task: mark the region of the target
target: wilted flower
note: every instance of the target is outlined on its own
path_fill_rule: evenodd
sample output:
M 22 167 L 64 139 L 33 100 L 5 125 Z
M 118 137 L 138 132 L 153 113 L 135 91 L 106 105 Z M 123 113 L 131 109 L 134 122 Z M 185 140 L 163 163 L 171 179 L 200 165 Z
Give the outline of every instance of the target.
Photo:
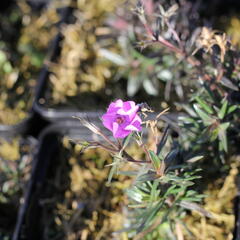
M 131 132 L 136 131 L 141 131 L 142 127 L 141 126 L 142 121 L 141 120 L 137 113 L 139 108 L 133 101 L 128 101 L 124 102 L 120 99 L 116 101 L 111 103 L 108 108 L 106 113 L 102 116 L 103 124 L 106 128 L 112 131 L 114 137 L 117 138 L 123 138 L 129 135 Z

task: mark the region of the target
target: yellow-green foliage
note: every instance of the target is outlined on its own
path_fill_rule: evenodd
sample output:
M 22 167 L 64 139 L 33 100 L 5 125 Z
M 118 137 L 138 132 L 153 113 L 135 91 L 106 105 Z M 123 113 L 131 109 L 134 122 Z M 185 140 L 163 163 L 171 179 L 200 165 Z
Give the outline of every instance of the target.
M 239 48 L 240 44 L 240 31 L 239 33 L 240 25 L 240 21 L 239 17 L 232 17 L 230 20 L 229 24 L 226 30 L 227 32 L 231 38 L 233 45 L 237 45 Z
M 185 220 L 187 226 L 193 235 L 191 236 L 185 233 L 186 235 L 186 240 L 231 240 L 233 236 L 232 234 L 233 232 L 235 218 L 234 217 L 234 207 L 233 203 L 237 193 L 236 184 L 235 186 L 236 177 L 239 173 L 239 171 L 236 164 L 232 164 L 229 174 L 226 178 L 219 178 L 214 182 L 209 184 L 204 194 L 207 196 L 204 200 L 203 208 L 208 211 L 212 213 L 213 217 L 209 218 L 200 215 L 196 212 L 192 212 L 192 215 L 188 215 Z
M 62 49 L 60 58 L 58 64 L 52 64 L 52 71 L 55 73 L 50 76 L 53 86 L 53 100 L 57 103 L 66 101 L 66 97 L 75 96 L 81 92 L 92 91 L 98 91 L 104 87 L 107 80 L 111 78 L 116 70 L 116 66 L 112 63 L 101 57 L 100 51 L 103 47 L 113 52 L 118 50 L 116 39 L 109 36 L 111 32 L 110 28 L 106 25 L 107 16 L 114 11 L 121 1 L 101 0 L 91 0 L 87 1 L 79 0 L 77 3 L 77 9 L 74 13 L 77 19 L 75 23 L 63 27 L 62 31 L 64 38 L 62 45 Z
M 33 97 L 34 88 L 36 84 L 36 79 L 39 73 L 49 42 L 58 31 L 54 25 L 59 19 L 54 2 L 45 10 L 40 13 L 42 14 L 33 13 L 32 10 L 25 1 L 18 1 L 17 6 L 10 11 L 9 16 L 3 16 L 3 20 L 6 22 L 10 21 L 9 25 L 13 28 L 11 30 L 16 32 L 14 36 L 16 39 L 16 45 L 11 42 L 0 40 L 0 124 L 5 124 L 9 125 L 17 123 L 26 117 L 27 112 L 31 106 Z M 14 15 L 19 20 L 14 20 L 19 24 L 13 23 L 18 26 L 14 30 L 13 24 L 10 20 Z
M 0 139 L 0 157 L 1 159 L 5 159 L 11 161 L 15 161 L 19 159 L 20 158 L 19 147 L 19 140 L 17 139 L 13 139 L 12 142 L 9 142 L 2 139 Z

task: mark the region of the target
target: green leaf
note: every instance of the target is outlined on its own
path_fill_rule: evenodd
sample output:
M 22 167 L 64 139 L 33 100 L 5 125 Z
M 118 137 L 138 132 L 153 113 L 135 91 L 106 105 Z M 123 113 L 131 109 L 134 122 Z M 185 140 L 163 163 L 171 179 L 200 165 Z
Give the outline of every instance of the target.
M 209 116 L 202 110 L 201 110 L 197 104 L 193 104 L 193 106 L 195 110 L 199 116 L 202 120 L 204 124 L 208 126 L 212 124 L 215 120 Z
M 161 165 L 161 159 L 151 150 L 150 149 L 149 153 L 151 157 L 151 159 L 153 163 L 154 168 L 156 171 L 159 170 L 159 169 Z
M 228 122 L 220 124 L 220 128 L 224 130 L 228 130 L 226 129 L 230 126 L 230 122 Z
M 127 84 L 127 95 L 131 97 L 135 95 L 140 88 L 142 84 L 143 79 L 137 74 L 129 74 L 129 76 Z
M 159 201 L 159 203 L 155 206 L 151 208 L 148 212 L 149 213 L 145 215 L 147 216 L 143 219 L 141 226 L 140 226 L 137 231 L 139 232 L 141 231 L 151 223 L 149 222 L 152 222 L 154 217 L 155 217 L 163 205 L 164 203 L 163 201 Z
M 214 129 L 210 132 L 210 140 L 211 142 L 215 141 L 218 137 L 219 132 L 219 128 L 218 127 Z M 209 132 L 208 133 L 209 135 Z
M 4 52 L 0 50 L 0 65 L 1 65 L 8 60 L 7 59 L 5 52 Z
M 179 149 L 174 149 L 168 153 L 164 160 L 164 161 L 166 165 L 167 168 L 169 165 L 174 163 L 174 161 L 176 158 L 179 152 Z
M 129 142 L 133 135 L 133 132 L 129 134 L 124 140 L 122 149 L 120 151 L 120 155 L 122 153 L 125 148 L 126 148 L 129 143 Z
M 117 65 L 122 66 L 126 66 L 128 63 L 121 55 L 117 54 L 106 49 L 100 49 L 99 52 L 100 55 L 110 61 Z
M 168 124 L 164 130 L 163 134 L 160 141 L 157 145 L 157 154 L 160 158 L 162 151 L 162 150 L 165 145 L 168 138 L 168 134 L 169 126 Z
M 176 185 L 175 184 L 173 185 L 172 186 L 168 188 L 163 197 L 164 199 L 168 197 L 168 195 L 174 194 L 178 193 L 182 191 L 182 188 L 180 188 Z
M 136 182 L 145 182 L 155 180 L 157 177 L 158 179 L 158 177 L 155 172 L 150 172 L 139 176 L 136 180 Z
M 145 79 L 143 82 L 143 86 L 146 92 L 150 95 L 157 96 L 158 94 L 158 90 L 157 86 L 153 84 L 153 82 L 149 79 Z
M 160 195 L 160 190 L 157 190 L 158 186 L 159 186 L 159 182 L 158 181 L 154 181 L 153 185 L 152 186 L 150 197 L 150 199 L 151 203 L 157 200 L 159 195 Z
M 157 76 L 159 79 L 166 82 L 166 81 L 170 81 L 173 77 L 173 76 L 172 72 L 167 69 L 164 69 L 158 73 Z
M 237 87 L 236 85 L 232 83 L 232 81 L 225 77 L 222 77 L 220 81 L 220 83 L 224 86 L 229 87 L 227 88 L 231 89 L 235 91 L 239 91 L 238 85 Z
M 194 182 L 193 182 L 189 180 L 193 180 L 197 178 L 196 176 L 187 178 L 184 178 L 173 175 L 166 175 L 160 178 L 164 181 L 163 182 L 167 183 L 171 182 L 182 186 L 185 187 L 189 186 L 194 185 Z
M 3 65 L 3 69 L 5 73 L 10 73 L 13 69 L 11 64 L 9 63 L 11 62 L 5 62 Z
M 131 188 L 132 189 L 127 189 L 126 192 L 129 198 L 130 198 L 136 202 L 141 203 L 142 201 L 142 196 L 140 192 L 136 191 L 137 189 L 136 185 L 135 187 Z
M 113 159 L 113 163 L 107 166 L 112 166 L 112 167 L 109 173 L 108 178 L 107 185 L 109 186 L 113 177 L 113 175 L 117 173 L 118 171 L 119 165 L 121 160 L 121 156 L 118 154 L 114 156 Z
M 107 186 L 109 186 L 111 183 L 113 176 L 117 171 L 117 167 L 116 164 L 114 164 L 111 169 L 108 176 Z
M 157 65 L 156 63 L 160 60 L 157 58 L 150 58 L 145 56 L 138 51 L 133 48 L 131 50 L 131 55 L 133 59 L 137 59 L 141 64 L 139 68 L 145 72 L 148 72 L 146 71 L 149 66 L 154 66 L 154 71 L 153 69 L 154 73 Z
M 227 109 L 227 114 L 229 114 L 235 111 L 238 107 L 235 105 L 231 106 Z
M 223 149 L 226 153 L 228 150 L 227 139 L 227 135 L 226 131 L 230 124 L 231 123 L 222 123 L 224 124 L 220 124 L 218 128 L 219 129 L 218 134 L 218 135 L 220 142 L 220 147 L 221 145 Z
M 227 109 L 228 103 L 225 99 L 223 103 L 223 104 L 219 112 L 218 113 L 218 117 L 221 119 L 223 119 L 225 116 Z
M 195 99 L 204 110 L 210 114 L 213 114 L 213 109 L 204 101 L 197 96 L 196 98 L 195 96 Z
M 202 156 L 196 156 L 194 157 L 193 157 L 187 160 L 187 162 L 192 163 L 196 162 L 202 159 L 204 157 Z

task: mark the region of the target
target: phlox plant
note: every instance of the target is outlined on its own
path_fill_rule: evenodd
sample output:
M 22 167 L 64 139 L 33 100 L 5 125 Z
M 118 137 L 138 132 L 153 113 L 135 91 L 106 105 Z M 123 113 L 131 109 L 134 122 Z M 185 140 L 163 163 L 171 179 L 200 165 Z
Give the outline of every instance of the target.
M 204 26 L 191 26 L 191 22 L 188 18 L 188 24 L 185 30 L 188 34 L 184 38 L 181 34 L 182 29 L 175 23 L 183 10 L 181 4 L 175 4 L 167 8 L 159 3 L 157 4 L 158 8 L 153 15 L 149 16 L 146 6 L 146 1 L 141 1 L 134 10 L 142 26 L 142 33 L 137 35 L 143 50 L 155 52 L 153 46 L 157 45 L 171 53 L 176 57 L 174 66 L 178 66 L 177 71 L 184 73 L 187 84 L 184 89 L 185 101 L 178 101 L 175 105 L 185 114 L 179 120 L 181 127 L 181 146 L 190 153 L 199 154 L 210 157 L 219 167 L 229 163 L 228 159 L 232 156 L 238 154 L 237 146 L 239 139 L 239 124 L 238 117 L 239 113 L 240 63 L 240 54 L 237 48 L 232 45 L 228 36 L 223 32 L 211 29 Z M 185 82 L 177 76 L 172 78 L 180 82 L 181 85 Z M 188 64 L 188 69 L 180 65 L 183 63 Z M 168 31 L 169 34 L 165 34 L 164 29 Z M 155 20 L 149 21 L 150 16 Z
M 159 137 L 158 125 L 159 117 L 167 113 L 167 109 L 156 116 L 151 121 L 152 110 L 145 104 L 137 104 L 132 101 L 125 101 L 118 99 L 110 104 L 106 112 L 102 117 L 102 123 L 108 130 L 112 132 L 113 137 L 109 137 L 100 128 L 83 118 L 79 118 L 82 124 L 101 137 L 104 141 L 93 141 L 81 143 L 84 148 L 95 147 L 103 148 L 111 154 L 113 161 L 110 165 L 111 169 L 109 172 L 108 183 L 110 186 L 114 174 L 121 174 L 126 175 L 132 178 L 132 184 L 125 192 L 129 198 L 128 213 L 128 223 L 120 232 L 124 231 L 128 233 L 129 239 L 176 239 L 172 236 L 183 235 L 182 230 L 184 226 L 182 219 L 186 214 L 188 210 L 195 210 L 211 218 L 211 214 L 206 211 L 199 206 L 203 196 L 192 188 L 199 176 L 199 169 L 193 170 L 188 163 L 189 159 L 181 153 L 181 149 L 176 140 L 171 139 L 169 133 L 171 130 L 167 124 L 163 132 Z M 143 159 L 136 159 L 127 152 L 127 146 L 133 142 L 137 143 L 138 148 L 145 153 Z M 154 138 L 154 147 L 149 147 L 146 143 L 145 131 L 152 131 Z M 130 163 L 135 167 L 130 171 L 125 171 L 121 170 L 126 163 Z M 170 147 L 167 147 L 167 143 L 172 143 Z
M 204 27 L 196 29 L 185 40 L 171 24 L 173 17 L 178 13 L 178 7 L 175 5 L 166 10 L 159 6 L 160 14 L 156 19 L 155 28 L 149 21 L 143 5 L 138 5 L 134 11 L 143 27 L 138 36 L 141 49 L 150 52 L 156 44 L 167 51 L 175 60 L 180 73 L 184 65 L 184 79 L 194 84 L 183 93 L 187 101 L 175 103 L 182 113 L 179 119 L 180 127 L 180 133 L 178 139 L 171 137 L 171 127 L 166 123 L 165 129 L 159 134 L 158 124 L 162 115 L 167 113 L 167 109 L 154 117 L 151 109 L 145 104 L 137 104 L 132 101 L 124 101 L 119 99 L 111 103 L 102 118 L 102 124 L 112 133 L 112 137 L 108 137 L 101 129 L 85 119 L 80 118 L 80 122 L 105 141 L 94 141 L 82 144 L 85 148 L 92 147 L 100 147 L 111 153 L 113 160 L 107 183 L 110 184 L 114 174 L 125 174 L 133 179 L 131 187 L 125 190 L 129 200 L 128 224 L 121 230 L 127 232 L 130 239 L 147 239 L 151 240 L 158 239 L 183 239 L 183 229 L 187 228 L 182 220 L 189 210 L 195 210 L 208 217 L 212 217 L 211 213 L 200 207 L 204 195 L 199 194 L 197 189 L 203 187 L 195 184 L 202 174 L 205 182 L 226 176 L 231 162 L 239 152 L 238 148 L 239 136 L 239 122 L 240 54 L 232 45 L 224 33 Z M 145 153 L 143 159 L 136 159 L 127 152 L 127 146 L 134 142 Z M 151 147 L 146 143 L 146 132 L 151 132 L 154 137 Z M 122 171 L 122 167 L 129 162 L 136 167 L 132 171 Z M 203 172 L 199 173 L 199 168 L 204 168 Z M 164 34 L 164 28 L 170 34 Z M 154 62 L 155 67 L 159 62 Z

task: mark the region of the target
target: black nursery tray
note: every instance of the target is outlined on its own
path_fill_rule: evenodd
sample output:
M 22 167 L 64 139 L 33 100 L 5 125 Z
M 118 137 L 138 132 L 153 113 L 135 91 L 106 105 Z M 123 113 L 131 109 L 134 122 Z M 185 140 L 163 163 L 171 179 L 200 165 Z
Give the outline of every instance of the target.
M 0 139 L 0 172 L 1 170 L 0 185 L 0 239 L 10 240 L 12 236 L 17 220 L 18 211 L 19 211 L 24 195 L 27 190 L 27 183 L 30 177 L 34 152 L 37 142 L 35 138 L 29 136 L 27 137 L 22 137 L 19 132 L 12 129 L 11 131 L 5 131 L 1 134 Z
M 3 135 L 13 132 L 19 134 L 28 134 L 32 132 L 32 129 L 36 127 L 35 124 L 38 121 L 36 120 L 40 117 L 34 112 L 33 106 L 32 106 L 30 106 L 30 108 L 27 113 L 26 117 L 22 120 L 15 124 L 10 125 L 6 124 L 0 124 L 0 134 Z M 28 1 L 28 3 L 33 11 L 37 11 L 38 12 L 42 10 L 48 4 L 49 0 L 44 0 L 38 1 L 30 0 L 32 1 Z M 60 17 L 61 15 L 60 20 L 57 24 L 57 27 L 60 27 L 66 20 L 71 11 L 71 7 L 64 7 L 66 8 L 58 9 L 58 10 Z M 50 44 L 46 59 L 53 59 L 54 55 L 56 55 L 55 49 L 51 46 L 54 46 L 54 42 L 50 42 Z M 37 90 L 37 85 L 33 91 L 36 92 Z M 35 100 L 35 95 L 34 98 L 32 102 L 32 105 L 33 105 Z M 40 125 L 42 124 L 41 122 Z
M 72 140 L 91 140 L 92 136 L 87 128 L 79 126 L 81 124 L 71 121 L 61 122 L 48 126 L 42 133 L 39 138 L 39 146 L 34 157 L 32 173 L 25 196 L 23 203 L 19 212 L 18 219 L 15 229 L 13 240 L 43 240 L 45 235 L 44 229 L 48 227 L 50 221 L 44 221 L 46 212 L 54 210 L 51 207 L 46 209 L 46 204 L 49 199 L 55 199 L 60 196 L 64 200 L 64 192 L 59 190 L 60 186 L 55 186 L 53 179 L 57 177 L 60 178 L 61 187 L 66 185 L 66 188 L 69 188 L 69 176 L 64 174 L 57 176 L 59 173 L 58 168 L 62 168 L 63 172 L 68 172 L 69 165 L 66 162 L 66 151 L 63 150 L 62 140 L 64 136 Z M 64 239 L 60 237 L 57 238 L 56 230 L 55 232 L 56 236 L 50 239 Z M 50 192 L 48 186 L 52 184 L 52 189 Z M 50 200 L 50 206 L 54 205 Z
M 82 117 L 87 118 L 91 121 L 97 121 L 99 124 L 101 116 L 102 116 L 106 110 L 107 104 L 104 109 L 102 102 L 99 102 L 100 106 L 96 105 L 95 107 L 96 111 L 90 110 L 83 110 L 69 106 L 59 107 L 54 107 L 56 108 L 46 106 L 46 89 L 48 88 L 49 80 L 49 75 L 51 73 L 47 64 L 43 66 L 43 67 L 38 80 L 38 84 L 37 88 L 36 95 L 33 107 L 34 111 L 46 120 L 52 123 L 62 121 L 70 121 L 68 120 L 79 121 L 72 118 L 75 117 Z M 176 123 L 177 117 L 182 114 L 171 113 L 166 115 L 161 116 L 160 119 L 164 120 L 175 128 L 178 128 Z M 60 45 L 62 38 L 60 32 L 56 37 L 53 42 L 53 47 L 52 49 L 54 53 L 52 60 L 56 59 L 60 51 Z M 90 105 L 88 101 L 80 104 Z M 151 114 L 152 118 L 159 113 L 155 113 Z M 137 103 L 145 102 L 143 98 L 142 101 Z
M 59 149 L 58 144 L 57 136 L 59 135 L 58 130 L 54 129 L 50 131 L 45 130 L 40 137 L 38 149 L 34 157 L 32 172 L 30 180 L 28 184 L 28 189 L 25 195 L 23 203 L 19 211 L 17 223 L 15 227 L 15 231 L 13 237 L 14 240 L 21 239 L 38 239 L 39 233 L 36 229 L 39 227 L 37 223 L 39 217 L 40 207 L 36 204 L 31 204 L 32 202 L 36 202 L 42 189 L 43 184 L 50 159 L 54 156 L 58 156 Z M 33 222 L 32 229 L 28 227 L 29 223 L 31 225 Z

